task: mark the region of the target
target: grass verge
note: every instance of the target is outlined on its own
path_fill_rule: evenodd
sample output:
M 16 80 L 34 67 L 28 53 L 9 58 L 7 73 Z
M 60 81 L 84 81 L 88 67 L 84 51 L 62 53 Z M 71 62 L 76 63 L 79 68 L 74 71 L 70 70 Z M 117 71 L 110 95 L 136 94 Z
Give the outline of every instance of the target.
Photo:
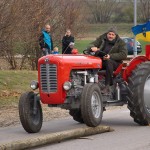
M 107 24 L 109 23 L 105 24 L 107 23 L 103 24 L 87 24 L 86 27 L 86 31 L 82 35 L 87 38 L 91 38 L 95 37 L 94 38 L 106 32 L 107 32 L 110 27 L 115 27 L 117 31 L 117 33 L 121 36 L 126 36 L 133 37 L 133 32 L 132 34 L 131 28 L 134 26 L 133 23 L 122 23 L 116 24 L 118 23 L 114 24 L 111 23 Z
M 0 71 L 0 107 L 5 106 L 16 105 L 20 96 L 20 94 L 26 91 L 30 90 L 30 84 L 31 80 L 37 80 L 37 71 L 29 71 L 25 70 L 21 71 L 10 71 L 6 70 L 8 71 Z

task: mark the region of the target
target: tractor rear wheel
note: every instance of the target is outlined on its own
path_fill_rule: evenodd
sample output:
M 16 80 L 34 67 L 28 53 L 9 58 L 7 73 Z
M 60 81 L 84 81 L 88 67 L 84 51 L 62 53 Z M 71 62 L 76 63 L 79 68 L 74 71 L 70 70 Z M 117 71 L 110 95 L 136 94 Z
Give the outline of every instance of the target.
M 80 123 L 84 123 L 81 113 L 81 110 L 79 109 L 72 109 L 68 111 L 70 112 L 69 113 L 73 118 L 74 120 Z
M 34 92 L 27 92 L 23 94 L 22 94 L 19 101 L 19 114 L 21 123 L 23 127 L 26 131 L 26 132 L 31 133 L 35 133 L 39 132 L 42 126 L 43 121 L 43 117 L 41 105 L 39 101 L 37 101 L 37 109 L 35 113 L 34 110 L 34 94 L 35 96 Z
M 95 127 L 99 125 L 102 119 L 103 109 L 103 105 L 101 93 L 99 85 L 95 83 L 89 83 L 85 85 L 82 92 L 81 99 L 81 112 L 83 120 L 86 125 L 91 127 Z
M 130 78 L 129 76 L 129 81 L 128 85 L 131 92 L 127 98 L 128 100 L 128 107 L 130 111 L 130 116 L 135 120 L 133 121 L 141 125 L 146 125 L 150 124 L 150 62 L 143 62 L 145 63 L 141 63 L 136 69 L 132 71 L 132 74 Z

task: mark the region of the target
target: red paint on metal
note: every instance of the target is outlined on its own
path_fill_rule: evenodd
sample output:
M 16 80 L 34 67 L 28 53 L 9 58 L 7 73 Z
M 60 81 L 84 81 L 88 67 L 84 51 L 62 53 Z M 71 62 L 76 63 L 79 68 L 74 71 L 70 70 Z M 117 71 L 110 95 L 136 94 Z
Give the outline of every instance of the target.
M 150 60 L 150 45 L 146 45 L 145 50 L 146 48 L 146 52 L 145 53 L 147 58 Z
M 122 75 L 124 80 L 128 82 L 128 78 L 130 77 L 132 72 L 137 66 L 143 62 L 148 61 L 148 58 L 144 56 L 138 56 L 132 59 L 132 60 L 128 62 L 128 66 L 124 69 L 123 74 L 124 75 Z
M 43 57 L 39 59 L 38 64 L 38 76 L 39 86 L 40 96 L 42 103 L 47 104 L 63 104 L 65 100 L 66 96 L 66 92 L 63 88 L 64 81 L 65 82 L 70 80 L 70 74 L 71 70 L 83 70 L 94 69 L 98 69 L 102 68 L 102 61 L 101 59 L 97 57 L 78 54 L 74 55 L 69 55 L 69 54 L 67 55 L 48 55 Z M 57 66 L 57 92 L 53 93 L 46 93 L 42 92 L 41 86 L 40 83 L 40 66 L 41 64 L 45 64 L 45 60 L 48 59 L 50 64 L 56 64 Z

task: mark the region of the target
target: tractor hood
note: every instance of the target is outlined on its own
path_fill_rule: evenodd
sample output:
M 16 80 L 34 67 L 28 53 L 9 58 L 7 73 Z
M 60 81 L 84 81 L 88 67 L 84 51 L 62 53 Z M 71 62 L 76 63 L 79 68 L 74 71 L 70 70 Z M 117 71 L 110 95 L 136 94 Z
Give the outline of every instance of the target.
M 44 56 L 39 59 L 39 65 L 42 64 L 48 64 L 46 63 L 53 64 L 57 64 L 62 67 L 62 66 L 65 67 L 74 69 L 72 68 L 76 69 L 74 68 L 83 69 L 89 69 L 100 68 L 98 69 L 102 68 L 102 60 L 99 58 L 94 56 L 84 55 L 83 54 L 77 55 L 76 54 L 74 55 L 69 54 L 65 55 L 64 54 L 60 54 L 58 55 L 50 55 Z
M 96 70 L 101 69 L 102 65 L 102 61 L 100 58 L 92 56 L 84 55 L 71 55 L 73 54 L 63 55 L 60 54 L 56 55 L 49 55 L 41 57 L 38 62 L 38 76 L 39 88 L 41 100 L 44 103 L 49 104 L 63 104 L 65 100 L 66 96 L 66 92 L 63 88 L 63 84 L 67 81 L 70 81 L 70 75 L 71 71 L 76 70 L 80 71 L 80 70 L 84 71 L 85 70 Z

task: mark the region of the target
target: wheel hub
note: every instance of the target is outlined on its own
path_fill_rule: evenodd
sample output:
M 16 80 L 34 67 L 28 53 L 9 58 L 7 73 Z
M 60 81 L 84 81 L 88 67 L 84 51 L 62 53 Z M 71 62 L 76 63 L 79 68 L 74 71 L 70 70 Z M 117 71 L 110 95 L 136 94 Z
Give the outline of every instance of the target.
M 94 91 L 91 98 L 91 102 L 92 112 L 95 118 L 99 118 L 101 110 L 101 106 L 99 94 L 95 91 Z

